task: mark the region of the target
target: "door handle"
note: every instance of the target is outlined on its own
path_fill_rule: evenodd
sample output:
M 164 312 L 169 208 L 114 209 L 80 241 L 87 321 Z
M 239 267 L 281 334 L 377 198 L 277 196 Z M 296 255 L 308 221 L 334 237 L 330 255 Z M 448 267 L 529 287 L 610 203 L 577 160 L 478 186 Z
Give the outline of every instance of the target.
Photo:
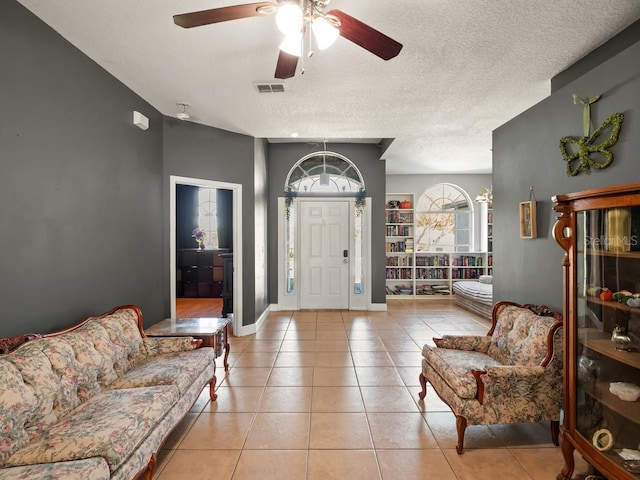
M 344 258 L 348 258 L 348 250 L 344 249 L 346 250 L 343 250 L 343 256 Z

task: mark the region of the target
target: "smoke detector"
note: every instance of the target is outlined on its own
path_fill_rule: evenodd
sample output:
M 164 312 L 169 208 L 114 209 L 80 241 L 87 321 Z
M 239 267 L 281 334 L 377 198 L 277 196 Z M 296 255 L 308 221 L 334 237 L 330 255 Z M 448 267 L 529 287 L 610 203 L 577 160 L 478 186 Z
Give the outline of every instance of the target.
M 190 107 L 190 104 L 183 102 L 179 102 L 178 101 L 177 106 L 182 109 L 182 111 L 177 113 L 176 117 L 181 120 L 187 120 L 191 117 L 190 116 L 186 111 L 186 109 Z

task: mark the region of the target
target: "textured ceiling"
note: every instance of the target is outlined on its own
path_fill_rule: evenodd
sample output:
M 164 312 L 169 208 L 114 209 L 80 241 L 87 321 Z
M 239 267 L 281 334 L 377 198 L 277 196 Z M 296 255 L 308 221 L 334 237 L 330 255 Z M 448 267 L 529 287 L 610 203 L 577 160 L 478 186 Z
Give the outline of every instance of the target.
M 338 8 L 399 41 L 405 46 L 398 57 L 385 62 L 342 37 L 329 49 L 304 60 L 305 73 L 284 81 L 286 93 L 258 94 L 254 83 L 282 82 L 273 78 L 281 37 L 273 17 L 245 19 L 185 30 L 173 24 L 172 15 L 247 2 L 236 0 L 19 0 L 24 6 L 165 115 L 176 115 L 178 102 L 190 103 L 191 121 L 274 141 L 290 141 L 293 131 L 303 140 L 334 141 L 395 139 L 385 153 L 387 173 L 489 173 L 491 169 L 491 131 L 546 97 L 550 90 L 550 79 L 640 17 L 639 0 L 466 0 L 332 0 L 329 9 Z

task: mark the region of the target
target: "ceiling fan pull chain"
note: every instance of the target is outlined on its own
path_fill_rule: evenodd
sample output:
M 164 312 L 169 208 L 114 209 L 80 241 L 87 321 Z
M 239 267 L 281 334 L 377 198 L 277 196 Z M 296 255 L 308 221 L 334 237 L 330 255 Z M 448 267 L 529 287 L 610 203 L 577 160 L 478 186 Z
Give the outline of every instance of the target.
M 305 72 L 304 64 L 306 55 L 305 56 L 304 49 L 304 44 L 305 46 L 304 40 L 306 33 L 306 29 L 303 27 L 301 39 L 300 38 L 301 45 L 300 54 L 301 73 L 302 76 Z M 313 54 L 310 50 L 310 54 L 309 56 Z M 309 46 L 309 51 L 310 49 L 310 44 Z
M 308 39 L 308 51 L 307 55 L 309 58 L 313 56 L 314 52 L 313 49 L 312 40 L 312 36 L 310 33 L 306 35 Z

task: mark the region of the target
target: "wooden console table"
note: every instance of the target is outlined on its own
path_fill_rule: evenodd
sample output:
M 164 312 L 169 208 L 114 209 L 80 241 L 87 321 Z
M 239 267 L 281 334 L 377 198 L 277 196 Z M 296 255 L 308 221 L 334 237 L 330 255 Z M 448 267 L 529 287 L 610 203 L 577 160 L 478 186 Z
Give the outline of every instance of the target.
M 145 330 L 145 334 L 150 337 L 164 337 L 189 336 L 203 340 L 202 347 L 213 347 L 215 354 L 215 358 L 221 357 L 224 350 L 224 356 L 223 363 L 225 371 L 229 371 L 228 358 L 230 350 L 228 339 L 231 320 L 227 318 L 220 318 L 207 317 L 203 318 L 167 318 L 153 325 Z M 212 385 L 214 390 L 217 380 L 215 375 L 216 365 L 214 359 L 214 375 Z M 217 398 L 215 394 L 213 400 Z

